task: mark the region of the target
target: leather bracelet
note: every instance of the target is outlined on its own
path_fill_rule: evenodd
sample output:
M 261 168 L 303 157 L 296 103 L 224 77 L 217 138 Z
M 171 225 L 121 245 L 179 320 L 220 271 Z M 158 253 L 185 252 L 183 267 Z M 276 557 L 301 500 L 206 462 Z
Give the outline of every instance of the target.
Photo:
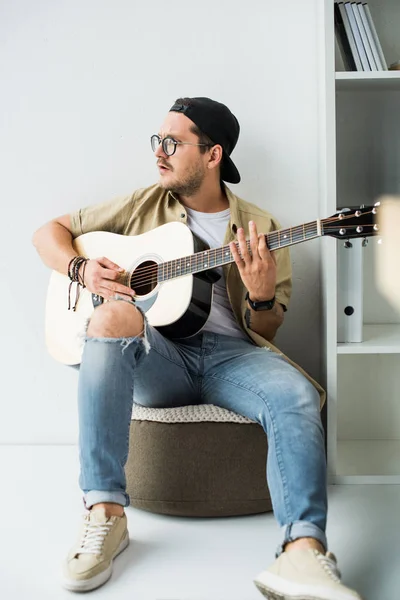
M 86 264 L 89 260 L 88 258 L 81 256 L 74 256 L 70 261 L 67 269 L 70 282 L 68 289 L 68 310 L 72 310 L 75 311 L 80 294 L 80 288 L 86 288 L 84 280 Z M 76 290 L 75 301 L 74 306 L 71 307 L 71 289 L 74 282 L 76 285 Z M 81 276 L 79 270 L 83 263 L 83 271 Z

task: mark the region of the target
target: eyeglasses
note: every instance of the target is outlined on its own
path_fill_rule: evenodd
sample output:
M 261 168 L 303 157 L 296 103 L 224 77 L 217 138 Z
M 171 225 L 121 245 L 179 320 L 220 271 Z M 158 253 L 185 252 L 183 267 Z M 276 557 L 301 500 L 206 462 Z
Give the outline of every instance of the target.
M 159 135 L 156 134 L 151 136 L 151 146 L 154 153 L 157 150 L 160 144 L 162 145 L 162 149 L 164 153 L 168 156 L 172 156 L 176 151 L 177 144 L 181 145 L 204 146 L 212 147 L 213 144 L 200 143 L 194 144 L 196 143 L 183 142 L 177 141 L 170 136 L 168 136 L 162 139 Z

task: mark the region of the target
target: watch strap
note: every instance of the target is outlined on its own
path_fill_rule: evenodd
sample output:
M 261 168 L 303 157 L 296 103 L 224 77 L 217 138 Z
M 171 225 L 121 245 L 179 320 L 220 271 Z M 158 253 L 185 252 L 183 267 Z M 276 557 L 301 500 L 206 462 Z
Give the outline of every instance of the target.
M 249 304 L 253 311 L 271 310 L 272 309 L 275 303 L 275 295 L 272 299 L 264 301 L 252 301 L 249 295 L 249 294 L 248 290 L 245 297 L 245 299 Z

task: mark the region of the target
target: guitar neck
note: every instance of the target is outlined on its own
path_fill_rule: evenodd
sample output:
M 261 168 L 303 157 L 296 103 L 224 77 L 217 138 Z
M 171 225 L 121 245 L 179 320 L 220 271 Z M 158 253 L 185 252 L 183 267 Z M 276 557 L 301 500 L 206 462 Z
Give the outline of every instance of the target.
M 232 263 L 234 259 L 230 249 L 229 244 L 223 247 L 210 249 L 203 251 L 184 257 L 165 262 L 158 265 L 158 281 L 165 281 L 186 275 L 197 273 Z M 311 239 L 319 237 L 323 234 L 320 220 L 317 220 L 287 229 L 276 230 L 265 235 L 266 243 L 270 251 L 293 245 Z M 249 239 L 247 241 L 247 247 L 251 253 Z M 238 249 L 239 249 L 239 243 L 235 242 Z

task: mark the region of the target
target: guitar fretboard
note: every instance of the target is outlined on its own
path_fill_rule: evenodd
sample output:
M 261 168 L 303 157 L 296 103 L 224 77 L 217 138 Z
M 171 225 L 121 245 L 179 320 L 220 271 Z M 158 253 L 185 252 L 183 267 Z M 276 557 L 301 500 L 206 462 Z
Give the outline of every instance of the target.
M 196 273 L 228 264 L 235 261 L 228 245 L 218 248 L 210 249 L 203 251 L 184 257 L 165 262 L 158 265 L 158 282 L 167 281 L 185 275 Z M 302 242 L 320 236 L 319 225 L 319 221 L 315 221 L 286 229 L 278 230 L 265 235 L 267 246 L 271 251 Z M 247 247 L 251 254 L 250 241 L 247 239 Z M 236 245 L 239 250 L 239 245 L 237 241 Z

